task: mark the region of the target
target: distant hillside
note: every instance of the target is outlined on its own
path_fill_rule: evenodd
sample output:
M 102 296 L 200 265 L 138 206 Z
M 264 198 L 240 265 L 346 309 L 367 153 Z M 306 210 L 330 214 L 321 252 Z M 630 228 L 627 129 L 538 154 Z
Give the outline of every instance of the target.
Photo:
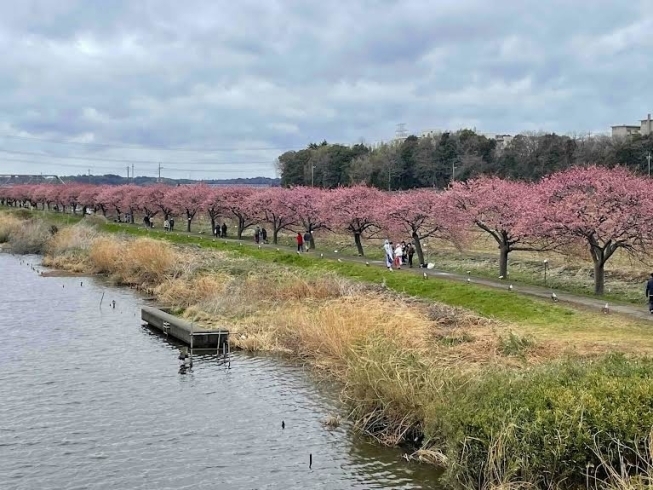
M 138 185 L 147 185 L 157 183 L 157 177 L 137 177 L 134 179 L 128 179 L 122 176 L 110 174 L 104 175 L 94 175 L 60 176 L 64 182 L 89 183 L 99 185 L 120 185 L 130 183 L 134 183 Z M 177 184 L 189 184 L 201 182 L 212 185 L 240 185 L 263 186 L 268 186 L 272 187 L 280 185 L 280 179 L 276 178 L 256 177 L 252 178 L 220 179 L 202 180 L 202 181 L 186 179 L 170 179 L 162 178 L 161 182 L 172 185 Z

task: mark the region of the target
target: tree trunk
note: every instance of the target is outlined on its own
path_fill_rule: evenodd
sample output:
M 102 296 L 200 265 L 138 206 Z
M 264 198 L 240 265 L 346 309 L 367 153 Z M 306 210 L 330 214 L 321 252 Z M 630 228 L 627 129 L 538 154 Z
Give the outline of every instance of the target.
M 238 240 L 240 240 L 242 239 L 242 235 L 244 231 L 244 223 L 242 219 L 239 219 L 238 225 L 238 229 L 237 236 Z
M 364 256 L 364 252 L 361 240 L 361 234 L 355 232 L 354 235 L 355 242 L 356 246 L 359 256 Z
M 594 259 L 594 276 L 595 284 L 594 291 L 595 295 L 603 295 L 604 291 L 605 277 L 605 272 L 604 268 L 605 264 L 603 260 L 599 259 L 598 260 Z
M 425 265 L 424 254 L 422 249 L 420 240 L 419 235 L 415 232 L 413 232 L 412 235 L 413 240 L 418 258 L 418 259 L 420 266 L 424 266 Z
M 315 243 L 315 241 L 312 233 L 311 232 L 310 237 L 311 237 L 309 241 L 309 248 L 310 250 L 314 250 L 316 248 Z
M 508 274 L 508 256 L 510 251 L 509 247 L 503 245 L 499 245 L 500 253 L 500 261 L 499 263 L 500 273 L 499 275 L 504 278 L 507 278 Z
M 134 215 L 134 210 L 132 209 L 130 209 L 130 223 L 133 224 L 134 224 L 135 220 Z
M 213 216 L 210 217 L 211 221 L 211 234 L 214 235 L 215 235 L 215 230 L 216 226 L 215 219 Z
M 192 218 L 187 212 L 187 232 L 189 233 L 191 232 L 191 228 Z
M 280 230 L 275 227 L 273 227 L 273 244 L 277 245 L 278 243 L 278 235 Z

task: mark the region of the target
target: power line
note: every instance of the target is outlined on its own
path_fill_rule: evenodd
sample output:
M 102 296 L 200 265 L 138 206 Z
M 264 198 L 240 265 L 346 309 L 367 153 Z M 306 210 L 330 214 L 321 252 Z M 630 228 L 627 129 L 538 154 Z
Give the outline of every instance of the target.
M 19 159 L 4 158 L 0 157 L 0 162 L 22 163 L 40 166 L 48 166 L 84 169 L 89 169 L 88 165 L 76 164 L 69 164 L 54 162 L 41 162 Z M 241 172 L 243 169 L 208 169 L 186 168 L 181 168 L 161 167 L 167 170 L 179 172 L 215 173 L 220 173 Z M 121 171 L 121 167 L 105 166 L 92 166 L 91 170 L 110 170 L 119 175 Z M 156 173 L 156 169 L 155 167 L 151 173 Z
M 83 156 L 61 156 L 51 155 L 33 152 L 17 151 L 0 149 L 0 153 L 5 153 L 18 155 L 35 156 L 45 158 L 67 159 L 72 160 L 111 162 L 124 164 L 127 163 L 150 164 L 159 165 L 159 160 L 136 160 L 121 158 L 87 157 Z M 268 160 L 266 161 L 250 161 L 222 162 L 166 162 L 170 164 L 181 165 L 238 165 L 261 164 L 271 164 L 272 162 Z
M 230 147 L 208 147 L 204 148 L 194 147 L 161 147 L 142 145 L 116 144 L 87 142 L 70 141 L 42 138 L 21 136 L 5 134 L 0 134 L 0 138 L 6 138 L 30 141 L 37 141 L 57 144 L 72 145 L 102 147 L 106 148 L 127 149 L 156 150 L 161 151 L 188 152 L 226 152 L 249 151 L 271 151 L 273 150 L 282 151 L 300 150 L 304 147 Z

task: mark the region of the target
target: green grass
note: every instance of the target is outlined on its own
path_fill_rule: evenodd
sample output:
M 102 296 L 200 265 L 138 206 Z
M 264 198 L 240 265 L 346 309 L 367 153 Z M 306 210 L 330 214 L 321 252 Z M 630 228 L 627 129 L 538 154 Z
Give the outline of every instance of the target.
M 109 223 L 102 226 L 103 231 L 153 237 L 178 244 L 191 245 L 198 245 L 202 247 L 233 252 L 260 260 L 310 269 L 333 271 L 343 276 L 379 285 L 383 283 L 392 290 L 412 296 L 442 302 L 450 305 L 468 308 L 483 316 L 511 322 L 528 322 L 533 325 L 567 324 L 575 316 L 580 314 L 574 310 L 535 299 L 472 284 L 459 283 L 431 277 L 425 280 L 420 276 L 408 273 L 390 272 L 378 267 L 369 267 L 362 264 L 324 259 L 306 254 L 301 255 L 281 249 L 277 251 L 274 245 L 265 246 L 261 249 L 246 245 L 240 245 L 234 240 L 216 239 L 185 234 L 173 234 L 141 227 Z

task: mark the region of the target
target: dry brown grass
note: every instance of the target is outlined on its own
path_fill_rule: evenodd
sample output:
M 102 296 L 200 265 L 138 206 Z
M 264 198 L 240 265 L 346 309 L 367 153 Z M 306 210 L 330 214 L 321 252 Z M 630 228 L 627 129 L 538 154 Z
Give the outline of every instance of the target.
M 0 216 L 0 243 L 8 244 L 4 247 L 16 254 L 38 254 L 42 253 L 51 235 L 48 227 L 42 220 L 23 220 L 13 214 L 3 213 Z
M 69 271 L 105 274 L 117 283 L 126 284 L 149 289 L 176 275 L 188 262 L 170 245 L 164 242 L 147 238 L 130 239 L 101 235 L 95 228 L 82 224 L 78 224 L 61 229 L 48 243 L 46 256 L 43 261 L 44 265 Z
M 6 213 L 0 213 L 0 243 L 5 243 L 9 242 L 12 233 L 18 230 L 22 224 L 22 220 L 20 220 L 12 214 Z

